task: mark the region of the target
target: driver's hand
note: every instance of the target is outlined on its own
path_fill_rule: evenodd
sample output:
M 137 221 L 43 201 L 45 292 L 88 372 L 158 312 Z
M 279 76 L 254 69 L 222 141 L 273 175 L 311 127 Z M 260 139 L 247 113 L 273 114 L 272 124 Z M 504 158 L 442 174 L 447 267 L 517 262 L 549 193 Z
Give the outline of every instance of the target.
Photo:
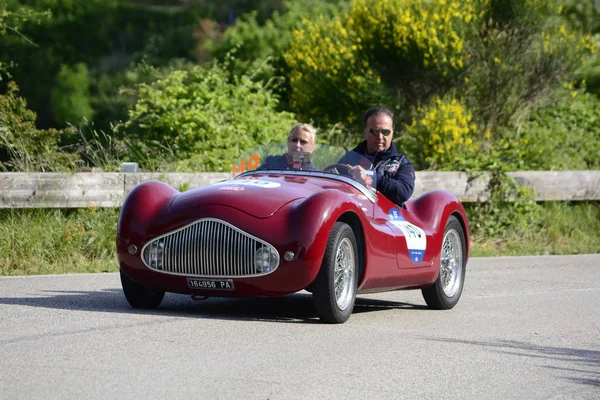
M 350 173 L 353 179 L 358 180 L 363 182 L 365 181 L 367 177 L 366 170 L 362 167 L 358 165 L 350 167 Z
M 354 166 L 350 168 L 350 171 L 352 178 L 365 184 L 369 186 L 373 184 L 373 179 L 369 174 L 363 167 L 359 166 Z

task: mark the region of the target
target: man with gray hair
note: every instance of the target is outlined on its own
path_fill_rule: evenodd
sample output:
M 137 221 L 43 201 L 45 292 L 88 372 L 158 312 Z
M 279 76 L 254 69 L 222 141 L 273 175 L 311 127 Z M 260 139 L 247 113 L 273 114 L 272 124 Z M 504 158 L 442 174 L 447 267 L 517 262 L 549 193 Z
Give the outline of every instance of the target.
M 394 123 L 392 111 L 386 107 L 378 106 L 367 110 L 363 118 L 363 132 L 365 140 L 354 149 L 348 152 L 340 159 L 339 163 L 351 165 L 351 173 L 354 178 L 367 182 L 370 176 L 374 176 L 376 184 L 376 189 L 396 204 L 402 206 L 404 202 L 410 198 L 413 192 L 415 183 L 415 171 L 413 165 L 406 156 L 398 152 L 393 142 Z
M 312 153 L 315 147 L 316 137 L 316 130 L 312 125 L 304 123 L 300 123 L 293 126 L 290 131 L 287 141 L 288 153 L 278 156 L 269 156 L 265 161 L 258 169 L 261 170 L 271 169 L 278 170 L 296 169 L 309 170 L 314 170 L 318 169 L 309 161 L 308 162 L 294 163 L 293 156 L 294 153 Z

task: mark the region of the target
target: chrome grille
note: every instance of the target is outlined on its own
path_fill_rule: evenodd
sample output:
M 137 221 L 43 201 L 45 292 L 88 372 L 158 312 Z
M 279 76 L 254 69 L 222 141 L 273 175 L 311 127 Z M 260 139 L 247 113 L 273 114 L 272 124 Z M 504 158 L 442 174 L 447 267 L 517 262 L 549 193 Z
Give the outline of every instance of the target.
M 142 259 L 146 266 L 159 272 L 192 276 L 223 277 L 245 277 L 265 275 L 274 271 L 279 266 L 279 256 L 275 248 L 266 242 L 255 237 L 226 222 L 211 218 L 202 219 L 170 233 L 157 237 L 145 245 L 142 250 Z M 266 271 L 259 265 L 255 265 L 255 259 L 258 251 L 263 252 L 269 250 L 268 262 L 276 266 Z

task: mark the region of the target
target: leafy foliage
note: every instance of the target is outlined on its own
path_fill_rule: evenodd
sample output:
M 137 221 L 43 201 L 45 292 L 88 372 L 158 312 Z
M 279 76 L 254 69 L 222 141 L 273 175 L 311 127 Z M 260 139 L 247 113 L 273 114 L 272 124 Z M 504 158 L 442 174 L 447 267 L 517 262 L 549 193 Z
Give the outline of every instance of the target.
M 36 119 L 35 113 L 28 109 L 26 102 L 23 98 L 18 96 L 18 88 L 14 82 L 8 82 L 6 93 L 0 95 L 0 168 L 9 171 L 64 171 L 70 169 L 76 159 L 76 155 L 60 152 L 59 145 L 61 131 L 53 130 L 38 130 L 35 125 Z
M 591 36 L 591 40 L 595 43 L 596 48 L 600 47 L 600 4 L 595 0 L 564 0 L 564 7 L 561 11 L 570 26 L 583 32 Z M 582 80 L 586 81 L 586 90 L 600 96 L 600 53 L 597 52 L 594 57 L 591 57 L 578 72 L 578 77 Z
M 252 12 L 242 15 L 233 26 L 226 30 L 222 41 L 216 43 L 212 41 L 205 42 L 205 46 L 212 50 L 213 55 L 223 61 L 229 53 L 235 51 L 237 62 L 247 65 L 257 60 L 261 62 L 268 57 L 280 58 L 290 45 L 293 30 L 300 26 L 302 19 L 321 16 L 331 17 L 337 14 L 342 6 L 336 2 L 317 0 L 302 1 L 293 0 L 286 3 L 282 12 L 276 11 L 263 23 L 259 20 L 259 16 L 257 11 Z M 248 70 L 238 66 L 237 71 L 246 71 Z
M 249 76 L 231 77 L 219 63 L 214 63 L 211 67 L 205 68 L 196 65 L 187 70 L 175 70 L 161 76 L 155 82 L 141 84 L 136 88 L 138 100 L 129 113 L 129 118 L 123 125 L 129 135 L 134 134 L 143 142 L 166 146 L 172 149 L 176 158 L 185 165 L 205 171 L 227 171 L 243 150 L 257 144 L 285 141 L 287 133 L 295 121 L 292 113 L 276 111 L 278 101 L 269 88 L 251 80 Z
M 555 99 L 546 105 L 535 110 L 521 126 L 519 130 L 503 130 L 499 144 L 503 151 L 498 157 L 514 170 L 583 170 L 600 169 L 600 99 L 588 93 L 573 90 L 571 85 L 563 90 L 556 93 Z
M 593 51 L 593 45 L 588 38 L 571 31 L 558 19 L 558 11 L 537 0 L 517 1 L 465 1 L 423 2 L 412 0 L 391 0 L 387 1 L 353 0 L 348 12 L 331 19 L 306 20 L 294 34 L 294 42 L 284 57 L 291 69 L 290 75 L 292 107 L 301 115 L 311 116 L 319 120 L 354 123 L 367 104 L 386 103 L 401 111 L 400 119 L 408 122 L 412 108 L 428 102 L 436 95 L 442 97 L 450 90 L 460 90 L 477 120 L 495 132 L 496 126 L 508 123 L 523 110 L 528 110 L 553 87 L 557 87 L 561 78 L 580 65 L 582 56 Z
M 491 132 L 491 139 L 495 141 L 497 132 L 506 127 L 518 128 L 527 115 L 564 83 L 570 81 L 575 71 L 584 61 L 584 57 L 594 53 L 596 48 L 588 36 L 569 30 L 559 16 L 561 8 L 541 0 L 528 0 L 524 2 L 509 0 L 495 2 L 502 5 L 505 9 L 500 9 L 494 2 L 489 11 L 489 20 L 466 48 L 473 58 L 465 71 L 465 97 L 468 106 L 472 111 L 480 129 Z
M 422 103 L 432 94 L 448 86 L 456 72 L 465 66 L 464 43 L 469 24 L 481 19 L 477 1 L 422 2 L 410 0 L 375 1 L 371 0 L 353 0 L 348 12 L 331 19 L 304 20 L 302 27 L 294 32 L 294 41 L 290 49 L 284 56 L 291 69 L 290 75 L 292 107 L 301 115 L 311 115 L 318 119 L 355 123 L 365 107 L 371 104 L 386 103 L 401 111 L 409 113 L 407 105 Z M 315 92 L 315 86 L 323 89 Z
M 478 150 L 478 139 L 476 135 L 475 125 L 472 121 L 472 116 L 463 104 L 454 98 L 447 97 L 443 99 L 436 98 L 425 107 L 419 107 L 411 125 L 406 128 L 406 135 L 408 139 L 405 145 L 412 157 L 411 158 L 418 169 L 426 168 L 456 170 L 464 170 L 476 155 Z
M 89 82 L 87 66 L 83 63 L 77 63 L 73 69 L 68 66 L 62 66 L 57 76 L 56 83 L 51 93 L 53 111 L 55 120 L 59 123 L 64 124 L 68 122 L 79 124 L 83 121 L 92 119 L 93 115 L 93 110 L 90 104 L 89 91 L 90 82 Z
M 90 102 L 99 105 L 95 98 L 97 76 L 106 78 L 107 74 L 119 73 L 131 63 L 145 57 L 151 62 L 162 65 L 172 58 L 193 58 L 194 40 L 192 33 L 196 23 L 196 10 L 193 5 L 172 9 L 156 7 L 146 7 L 116 0 L 35 0 L 27 2 L 28 7 L 24 8 L 19 1 L 8 1 L 6 9 L 14 14 L 24 9 L 33 12 L 46 11 L 52 17 L 39 19 L 21 18 L 18 27 L 20 35 L 12 32 L 0 38 L 0 62 L 12 63 L 11 73 L 31 107 L 37 113 L 39 127 L 56 127 L 63 121 L 56 121 L 51 98 L 53 88 L 68 83 L 57 82 L 57 77 L 64 65 L 73 70 L 75 65 L 83 62 L 89 67 L 90 89 Z M 109 94 L 118 99 L 118 80 Z M 112 109 L 97 109 L 100 115 L 108 114 Z M 103 129 L 109 128 L 104 124 Z

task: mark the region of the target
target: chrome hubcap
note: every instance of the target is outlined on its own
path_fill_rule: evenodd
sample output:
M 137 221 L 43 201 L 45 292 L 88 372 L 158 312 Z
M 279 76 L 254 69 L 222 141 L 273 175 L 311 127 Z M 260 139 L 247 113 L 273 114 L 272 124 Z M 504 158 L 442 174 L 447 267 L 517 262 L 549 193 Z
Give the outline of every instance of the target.
M 339 309 L 344 311 L 348 306 L 352 299 L 352 290 L 354 283 L 354 273 L 355 263 L 353 247 L 352 243 L 348 238 L 344 238 L 340 243 L 337 249 L 335 261 L 334 276 L 334 284 L 336 301 Z
M 455 295 L 459 289 L 462 276 L 462 271 L 463 259 L 461 242 L 460 237 L 457 231 L 451 228 L 446 234 L 443 241 L 440 272 L 440 279 L 442 286 L 442 288 L 446 296 L 451 297 Z

